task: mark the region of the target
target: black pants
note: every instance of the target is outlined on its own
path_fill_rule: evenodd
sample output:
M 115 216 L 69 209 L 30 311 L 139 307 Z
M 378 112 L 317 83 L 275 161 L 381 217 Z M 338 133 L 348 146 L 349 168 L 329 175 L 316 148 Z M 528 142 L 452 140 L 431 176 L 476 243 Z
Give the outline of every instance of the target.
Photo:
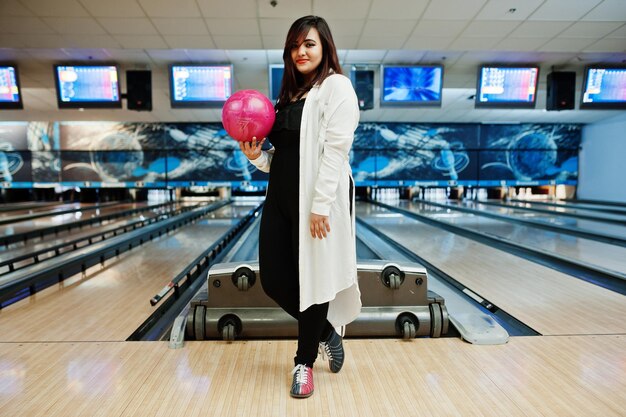
M 317 357 L 317 350 L 320 340 L 325 339 L 330 335 L 333 329 L 327 318 L 329 303 L 312 305 L 304 311 L 299 311 L 298 237 L 297 198 L 295 202 L 295 213 L 283 204 L 279 204 L 268 195 L 262 216 L 259 239 L 259 263 L 261 275 L 261 283 L 265 293 L 290 315 L 298 320 L 298 346 L 296 356 L 294 360 L 295 364 L 303 364 L 312 367 Z

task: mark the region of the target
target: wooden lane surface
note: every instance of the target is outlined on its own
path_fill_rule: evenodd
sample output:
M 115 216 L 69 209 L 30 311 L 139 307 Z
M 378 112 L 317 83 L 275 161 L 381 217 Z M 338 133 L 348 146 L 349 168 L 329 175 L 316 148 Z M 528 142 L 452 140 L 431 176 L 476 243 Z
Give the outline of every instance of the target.
M 103 230 L 107 230 L 125 225 L 141 219 L 151 219 L 167 211 L 167 207 L 160 207 L 153 210 L 104 221 L 100 224 L 96 224 L 92 226 L 61 233 L 57 235 L 52 234 L 46 236 L 42 239 L 38 239 L 25 243 L 21 242 L 17 242 L 9 246 L 9 249 L 4 250 L 0 250 L 0 261 L 14 258 L 23 254 L 28 254 L 45 248 L 72 241 L 82 237 L 90 236 Z M 175 204 L 170 209 L 176 209 L 185 204 Z M 0 273 L 6 272 L 8 267 L 3 268 L 5 269 L 0 268 Z M 30 260 L 24 264 L 33 263 Z M 41 261 L 46 257 L 40 257 Z M 49 257 L 54 254 L 48 254 Z
M 527 260 L 409 218 L 369 204 L 357 204 L 357 214 L 368 223 L 443 271 L 476 293 L 540 333 L 546 335 L 595 334 L 626 334 L 626 296 L 621 295 Z
M 40 209 L 44 207 L 51 207 L 58 206 L 66 204 L 72 204 L 71 202 L 49 201 L 38 202 L 36 201 L 23 201 L 25 202 L 9 203 L 0 203 L 0 213 L 26 211 L 34 209 Z
M 466 206 L 473 209 L 507 216 L 524 220 L 528 220 L 559 226 L 575 229 L 611 237 L 616 237 L 620 239 L 626 239 L 626 226 L 604 222 L 577 218 L 545 213 L 533 212 L 517 209 L 513 207 L 505 207 L 489 205 L 474 201 L 466 201 L 457 204 Z
M 0 341 L 116 341 L 125 340 L 154 310 L 149 300 L 228 229 L 236 220 L 230 219 L 253 206 L 234 207 L 230 205 L 218 210 L 215 220 L 205 220 L 191 225 L 124 253 L 117 259 L 108 260 L 103 269 L 98 265 L 88 269 L 85 278 L 78 274 L 57 285 L 41 291 L 30 297 L 0 310 Z
M 112 214 L 114 213 L 137 208 L 145 207 L 149 204 L 143 203 L 131 203 L 108 206 L 98 210 L 92 210 L 85 212 L 78 212 L 56 215 L 53 214 L 49 216 L 28 220 L 18 222 L 0 226 L 0 236 L 5 236 L 23 232 L 27 232 L 41 228 L 64 224 L 70 222 L 89 219 L 95 217 Z
M 345 340 L 347 359 L 341 372 L 333 375 L 320 359 L 316 364 L 314 375 L 315 393 L 307 400 L 291 399 L 288 393 L 291 381 L 292 357 L 297 345 L 293 340 L 233 342 L 188 342 L 183 349 L 169 350 L 165 342 L 57 343 L 0 344 L 0 408 L 2 415 L 39 417 L 198 416 L 338 416 L 378 417 L 383 416 L 573 416 L 622 416 L 626 405 L 626 369 L 625 365 L 626 340 L 623 336 L 514 337 L 504 346 L 473 346 L 456 339 L 416 339 L 408 341 L 385 339 Z
M 437 220 L 485 234 L 494 235 L 544 252 L 579 261 L 592 266 L 596 266 L 604 270 L 614 271 L 626 275 L 626 247 L 614 245 L 565 234 L 544 231 L 530 225 L 526 226 L 492 218 L 466 213 L 454 212 L 458 215 L 449 215 L 444 208 L 421 203 L 401 202 L 398 206 L 427 216 Z
M 554 200 L 534 200 L 514 199 L 509 202 L 520 203 L 524 203 L 529 202 L 538 207 L 551 207 L 575 209 L 588 209 L 600 213 L 605 212 L 626 215 L 626 206 L 615 206 L 599 204 L 580 203 L 560 201 L 560 200 L 552 201 Z
M 526 202 L 510 201 L 508 202 L 498 201 L 508 207 L 515 208 L 530 208 L 534 210 L 539 210 L 559 215 L 559 213 L 566 213 L 576 215 L 582 215 L 586 216 L 597 217 L 599 221 L 605 220 L 605 219 L 622 221 L 626 222 L 626 212 L 622 213 L 608 213 L 595 210 L 589 210 L 581 207 L 563 206 L 558 207 L 539 204 L 536 204 L 531 201 Z
M 7 211 L 0 211 L 0 219 L 2 219 L 24 215 L 40 213 L 45 212 L 49 212 L 72 209 L 84 208 L 91 207 L 95 205 L 95 203 L 58 203 L 56 204 L 51 204 L 43 205 L 39 207 L 34 207 L 15 210 Z

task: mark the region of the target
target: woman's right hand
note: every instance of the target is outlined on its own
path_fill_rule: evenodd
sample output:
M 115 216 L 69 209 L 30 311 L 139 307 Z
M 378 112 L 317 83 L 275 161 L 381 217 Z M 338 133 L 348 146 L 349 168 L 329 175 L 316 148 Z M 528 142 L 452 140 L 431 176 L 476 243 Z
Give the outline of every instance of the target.
M 265 137 L 258 143 L 256 137 L 253 137 L 251 142 L 238 142 L 241 150 L 250 161 L 254 160 L 261 156 L 262 149 L 261 151 L 262 146 L 266 139 Z

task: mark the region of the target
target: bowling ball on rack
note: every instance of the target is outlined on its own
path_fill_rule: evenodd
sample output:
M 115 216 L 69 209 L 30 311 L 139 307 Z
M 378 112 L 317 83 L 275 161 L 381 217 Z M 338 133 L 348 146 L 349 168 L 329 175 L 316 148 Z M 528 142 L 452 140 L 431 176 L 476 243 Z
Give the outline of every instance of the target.
M 222 110 L 222 122 L 225 129 L 230 136 L 237 141 L 243 142 L 250 141 L 255 137 L 260 140 L 268 135 L 272 128 L 275 118 L 275 111 L 272 103 L 266 96 L 255 90 L 240 90 L 233 94 L 225 103 Z

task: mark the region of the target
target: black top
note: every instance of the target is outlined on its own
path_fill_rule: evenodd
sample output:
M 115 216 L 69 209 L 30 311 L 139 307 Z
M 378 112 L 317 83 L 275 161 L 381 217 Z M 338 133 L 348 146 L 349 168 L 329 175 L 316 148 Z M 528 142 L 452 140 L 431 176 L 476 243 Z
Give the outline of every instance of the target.
M 297 206 L 299 190 L 299 153 L 300 131 L 303 107 L 305 99 L 303 99 L 290 103 L 278 111 L 272 130 L 269 135 L 268 139 L 275 148 L 275 152 L 271 164 L 267 198 L 277 198 L 280 202 L 295 201 Z
M 289 103 L 276 113 L 276 118 L 271 132 L 276 132 L 282 130 L 294 130 L 299 131 L 301 124 L 302 113 L 305 99 L 302 99 Z

